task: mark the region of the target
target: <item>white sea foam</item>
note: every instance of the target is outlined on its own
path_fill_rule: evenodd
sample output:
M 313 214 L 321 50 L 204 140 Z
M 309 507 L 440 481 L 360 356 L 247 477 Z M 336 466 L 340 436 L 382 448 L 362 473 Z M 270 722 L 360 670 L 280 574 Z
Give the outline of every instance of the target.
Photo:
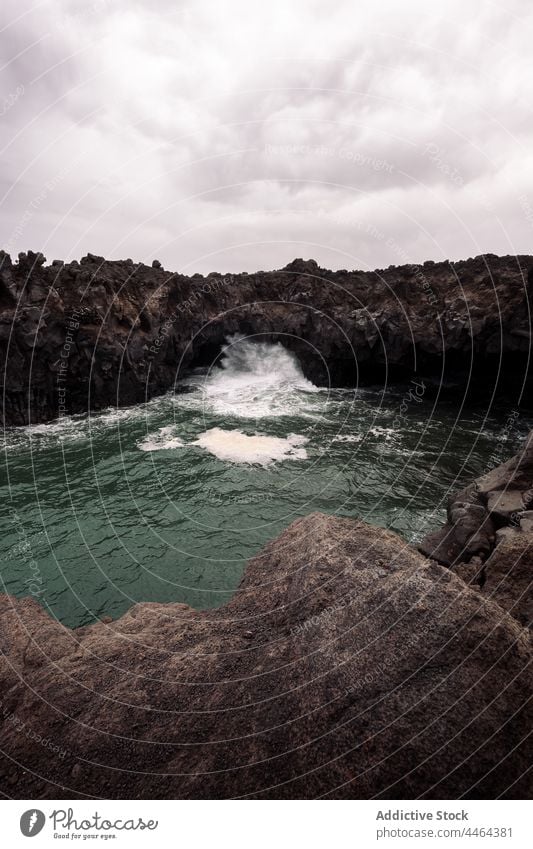
M 9 451 L 18 451 L 22 449 L 30 449 L 34 451 L 46 450 L 52 446 L 75 442 L 82 440 L 87 440 L 88 436 L 85 420 L 80 415 L 73 417 L 63 417 L 47 423 L 28 425 L 5 430 L 1 449 Z
M 368 429 L 367 433 L 379 439 L 391 440 L 397 433 L 397 429 L 378 426 L 375 426 Z
M 153 412 L 173 412 L 173 394 L 169 393 L 136 406 L 119 408 L 112 407 L 88 414 L 77 414 L 61 417 L 46 423 L 34 424 L 6 429 L 4 433 L 4 438 L 0 443 L 1 450 L 16 451 L 31 446 L 32 450 L 45 450 L 53 446 L 69 444 L 75 442 L 91 440 L 100 435 L 104 435 L 122 424 L 127 425 L 143 419 L 148 419 Z
M 237 335 L 228 338 L 220 366 L 213 369 L 206 375 L 193 375 L 186 383 L 196 391 L 177 396 L 176 402 L 179 406 L 203 410 L 208 413 L 223 417 L 231 416 L 240 418 L 253 419 L 299 415 L 307 417 L 323 410 L 323 401 L 316 386 L 306 379 L 294 354 L 278 343 L 253 342 Z
M 184 443 L 179 437 L 175 436 L 175 425 L 161 427 L 157 432 L 147 435 L 145 439 L 137 443 L 137 447 L 141 450 L 147 452 L 165 450 L 170 450 L 184 447 Z
M 264 466 L 276 461 L 307 459 L 307 451 L 302 447 L 308 440 L 302 435 L 291 434 L 285 438 L 275 437 L 262 434 L 248 435 L 238 430 L 225 430 L 217 427 L 202 433 L 193 444 L 201 447 L 208 451 L 221 460 L 229 462 L 245 464 L 258 464 Z

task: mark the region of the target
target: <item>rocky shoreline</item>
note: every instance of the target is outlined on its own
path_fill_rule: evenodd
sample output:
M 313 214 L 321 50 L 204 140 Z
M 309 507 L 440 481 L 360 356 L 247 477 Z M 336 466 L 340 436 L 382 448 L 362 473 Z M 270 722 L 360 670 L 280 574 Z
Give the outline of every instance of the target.
M 393 533 L 358 521 L 317 514 L 298 520 L 250 561 L 234 599 L 217 610 L 198 611 L 182 604 L 137 604 L 118 620 L 70 630 L 53 620 L 33 599 L 0 596 L 1 777 L 5 795 L 18 798 L 513 798 L 531 797 L 532 651 L 530 635 L 532 542 L 530 491 L 533 484 L 533 432 L 521 452 L 450 499 L 448 525 L 421 545 L 429 558 Z
M 422 553 L 457 572 L 468 583 L 475 585 L 480 592 L 494 599 L 524 625 L 530 627 L 533 620 L 533 599 L 531 591 L 531 575 L 533 528 L 533 435 L 531 432 L 523 450 L 506 462 L 488 472 L 451 497 L 447 509 L 447 521 L 442 528 L 427 535 L 418 547 Z
M 4 384 L 1 416 L 5 426 L 44 422 L 63 415 L 138 403 L 173 388 L 189 367 L 214 363 L 228 333 L 258 334 L 266 341 L 280 340 L 297 354 L 306 375 L 319 385 L 353 386 L 358 384 L 409 379 L 416 374 L 433 380 L 441 393 L 446 387 L 491 398 L 500 391 L 512 391 L 518 404 L 525 385 L 531 387 L 529 360 L 531 333 L 529 304 L 533 282 L 533 256 L 481 256 L 461 262 L 429 262 L 371 271 L 327 271 L 312 260 L 295 260 L 280 271 L 190 277 L 165 271 L 156 260 L 152 267 L 129 260 L 111 261 L 89 254 L 78 262 L 47 264 L 43 254 L 28 252 L 13 262 L 9 255 L 0 251 L 0 355 Z

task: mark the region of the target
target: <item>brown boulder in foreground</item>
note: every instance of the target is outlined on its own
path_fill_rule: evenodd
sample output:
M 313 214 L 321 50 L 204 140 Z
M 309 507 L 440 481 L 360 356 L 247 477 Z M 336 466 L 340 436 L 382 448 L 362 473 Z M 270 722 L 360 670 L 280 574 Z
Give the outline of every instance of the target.
M 248 564 L 240 589 L 230 603 L 218 610 L 195 611 L 181 604 L 138 604 L 117 622 L 71 631 L 56 623 L 32 600 L 0 597 L 2 724 L 2 785 L 6 794 L 20 798 L 84 796 L 138 798 L 218 798 L 223 797 L 328 798 L 464 798 L 526 797 L 531 792 L 525 774 L 532 760 L 524 742 L 531 729 L 531 679 L 526 668 L 532 657 L 528 633 L 501 607 L 469 587 L 457 576 L 413 550 L 394 534 L 356 521 L 315 514 L 295 522 Z

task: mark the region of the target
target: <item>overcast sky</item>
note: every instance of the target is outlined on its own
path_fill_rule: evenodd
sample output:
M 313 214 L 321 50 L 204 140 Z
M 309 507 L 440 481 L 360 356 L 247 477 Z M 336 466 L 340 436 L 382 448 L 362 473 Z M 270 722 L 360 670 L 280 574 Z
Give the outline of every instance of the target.
M 533 124 L 531 108 L 533 14 L 529 0 L 448 0 L 444 3 L 307 0 L 184 0 L 1 0 L 0 176 L 2 246 L 14 254 L 26 249 L 42 250 L 49 260 L 78 258 L 89 251 L 111 258 L 160 259 L 167 268 L 188 273 L 280 268 L 296 256 L 312 257 L 328 268 L 371 268 L 430 259 L 460 259 L 482 253 L 533 253 Z

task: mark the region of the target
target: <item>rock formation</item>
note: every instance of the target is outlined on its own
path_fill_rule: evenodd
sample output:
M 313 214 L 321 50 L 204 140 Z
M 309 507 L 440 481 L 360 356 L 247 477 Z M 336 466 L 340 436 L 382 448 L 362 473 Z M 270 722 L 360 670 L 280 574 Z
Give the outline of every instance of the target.
M 529 628 L 533 623 L 533 595 L 531 589 L 533 566 L 533 483 L 533 431 L 519 453 L 507 462 L 493 469 L 450 498 L 448 505 L 448 522 L 439 530 L 428 534 L 419 546 L 421 552 L 443 564 L 451 567 L 468 582 L 475 584 L 485 596 L 492 598 Z
M 42 253 L 20 254 L 17 263 L 0 251 L 0 357 L 4 379 L 2 418 L 7 425 L 46 421 L 63 414 L 136 403 L 172 388 L 189 366 L 213 362 L 228 333 L 262 334 L 263 339 L 279 340 L 297 353 L 307 376 L 315 383 L 352 386 L 360 382 L 410 377 L 415 373 L 430 377 L 442 388 L 451 384 L 491 396 L 496 389 L 515 385 L 518 393 L 529 376 L 530 306 L 533 256 L 497 257 L 491 254 L 462 262 L 427 263 L 373 271 L 327 271 L 312 261 L 295 260 L 282 270 L 252 274 L 187 276 L 165 271 L 156 259 L 151 267 L 128 260 L 113 263 L 90 253 L 79 262 L 46 264 Z
M 216 610 L 196 611 L 182 604 L 137 604 L 119 620 L 70 631 L 50 618 L 33 600 L 2 596 L 0 601 L 1 777 L 4 792 L 13 797 L 196 798 L 252 797 L 257 798 L 524 798 L 530 794 L 528 735 L 531 730 L 531 645 L 528 631 L 506 610 L 448 569 L 422 556 L 394 534 L 356 521 L 317 514 L 298 520 L 250 561 L 233 601 Z
M 297 521 L 249 562 L 239 589 L 227 605 L 201 612 L 182 604 L 137 604 L 119 619 L 69 631 L 31 599 L 0 596 L 0 775 L 5 795 L 20 798 L 319 798 L 530 798 L 531 664 L 531 544 L 533 536 L 533 437 L 521 453 L 451 497 L 446 527 L 424 539 L 418 552 L 394 534 L 359 521 L 316 514 Z M 43 255 L 27 253 L 14 265 L 6 254 L 0 256 L 0 346 L 4 362 L 4 423 L 21 424 L 113 404 L 134 403 L 170 388 L 189 366 L 216 359 L 225 335 L 238 331 L 279 339 L 298 354 L 309 378 L 349 385 L 387 369 L 387 375 L 428 374 L 466 389 L 481 366 L 488 395 L 513 373 L 519 390 L 528 377 L 529 303 L 533 257 L 482 257 L 462 263 L 425 264 L 374 272 L 329 272 L 298 259 L 279 272 L 187 278 L 152 267 L 88 256 L 78 263 L 46 265 Z

